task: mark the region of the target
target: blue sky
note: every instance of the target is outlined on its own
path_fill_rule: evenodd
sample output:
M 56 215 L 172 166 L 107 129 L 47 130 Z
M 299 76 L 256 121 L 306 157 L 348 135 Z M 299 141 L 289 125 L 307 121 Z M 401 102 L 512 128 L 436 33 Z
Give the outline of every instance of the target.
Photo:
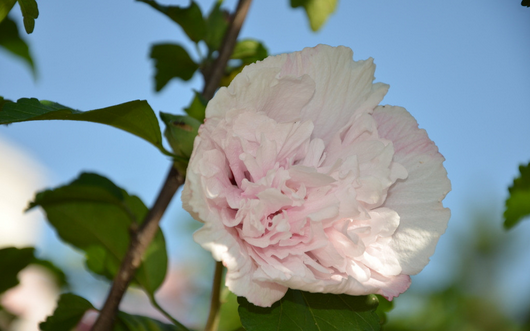
M 481 209 L 491 211 L 500 224 L 507 188 L 517 173 L 518 165 L 530 161 L 530 8 L 522 7 L 519 0 L 489 1 L 371 1 L 343 0 L 320 32 L 312 33 L 302 10 L 291 10 L 287 0 L 254 0 L 241 34 L 242 38 L 253 38 L 263 41 L 271 54 L 295 51 L 318 44 L 343 45 L 353 48 L 355 60 L 373 57 L 376 64 L 376 80 L 390 84 L 390 90 L 382 103 L 403 106 L 417 119 L 446 158 L 445 164 L 454 189 L 444 201 L 452 211 L 452 218 L 431 263 L 416 279 L 417 286 L 439 286 L 451 268 L 451 258 L 459 232 L 473 231 L 468 218 L 470 211 Z M 55 101 L 80 110 L 90 110 L 137 99 L 147 99 L 155 111 L 180 112 L 191 100 L 193 88 L 201 90 L 203 80 L 198 75 L 188 84 L 174 79 L 161 93 L 155 93 L 152 79 L 153 65 L 148 56 L 150 45 L 160 42 L 179 42 L 194 54 L 194 46 L 188 42 L 179 27 L 143 3 L 123 0 L 93 0 L 89 1 L 39 1 L 40 14 L 33 34 L 25 37 L 29 42 L 38 69 L 38 78 L 35 82 L 25 64 L 0 51 L 0 94 L 9 99 L 33 97 Z M 0 138 L 25 150 L 49 170 L 48 185 L 55 186 L 70 181 L 81 171 L 96 171 L 141 197 L 148 206 L 152 203 L 169 166 L 169 160 L 149 144 L 133 136 L 102 125 L 59 121 L 22 123 L 0 128 Z M 503 280 L 508 283 L 524 279 L 530 271 L 530 252 L 526 246 L 525 253 L 508 258 L 513 262 Z M 180 200 L 176 198 L 163 222 L 172 234 L 178 227 L 178 219 L 188 217 L 180 208 Z M 526 222 L 507 235 L 499 229 L 499 234 L 521 243 L 530 236 L 530 223 Z M 530 295 L 530 285 L 521 288 L 505 287 L 523 299 Z M 209 9 L 212 1 L 198 1 L 203 9 Z M 168 240 L 173 252 L 179 247 L 176 240 Z M 21 21 L 17 7 L 11 16 Z M 165 3 L 187 5 L 188 1 L 175 1 Z M 226 7 L 233 8 L 235 1 L 225 1 Z M 174 259 L 182 258 L 181 253 L 174 253 Z

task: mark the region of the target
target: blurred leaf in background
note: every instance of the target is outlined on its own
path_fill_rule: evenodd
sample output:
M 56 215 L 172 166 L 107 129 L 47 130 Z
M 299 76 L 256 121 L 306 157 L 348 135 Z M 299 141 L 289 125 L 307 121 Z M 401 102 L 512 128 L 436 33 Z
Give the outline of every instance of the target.
M 509 187 L 509 196 L 506 202 L 506 208 L 504 214 L 505 221 L 504 224 L 505 229 L 509 229 L 516 225 L 524 218 L 530 215 L 530 162 L 525 166 L 520 164 L 519 168 L 520 176 L 515 179 L 511 187 Z

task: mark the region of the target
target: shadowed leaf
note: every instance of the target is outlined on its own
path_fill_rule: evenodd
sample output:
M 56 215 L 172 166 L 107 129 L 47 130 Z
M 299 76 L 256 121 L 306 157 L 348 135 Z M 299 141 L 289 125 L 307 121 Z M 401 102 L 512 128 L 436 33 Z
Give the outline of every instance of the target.
M 35 0 L 18 0 L 23 16 L 23 20 L 26 32 L 29 34 L 33 32 L 35 23 L 35 19 L 39 17 L 39 13 L 37 4 Z
M 530 163 L 525 166 L 523 165 L 519 165 L 520 176 L 514 180 L 513 184 L 509 189 L 510 194 L 506 202 L 506 208 L 504 214 L 505 221 L 504 226 L 505 229 L 509 229 L 516 225 L 524 218 L 530 215 Z
M 137 100 L 109 107 L 83 112 L 51 101 L 23 98 L 16 102 L 5 101 L 0 109 L 0 124 L 6 124 L 18 122 L 38 120 L 67 120 L 84 121 L 105 124 L 115 127 L 133 134 L 149 142 L 155 146 L 163 153 L 171 156 L 172 154 L 165 149 L 162 144 L 162 136 L 157 118 L 149 104 L 144 100 Z
M 38 193 L 34 201 L 30 205 L 29 209 L 40 205 L 46 213 L 49 222 L 55 229 L 62 240 L 84 251 L 87 258 L 87 266 L 90 270 L 111 280 L 113 279 L 126 252 L 130 241 L 129 235 L 131 227 L 135 227 L 143 221 L 148 209 L 138 197 L 130 195 L 107 179 L 99 175 L 90 173 L 82 173 L 79 178 L 67 185 Z M 133 280 L 152 295 L 162 283 L 167 270 L 167 257 L 165 241 L 160 229 L 149 246 Z
M 187 52 L 182 46 L 175 44 L 157 44 L 152 47 L 150 57 L 155 60 L 155 66 L 156 70 L 155 77 L 155 87 L 156 91 L 160 91 L 172 78 L 179 78 L 185 81 L 191 79 L 193 75 L 198 68 L 198 66 L 190 57 Z
M 115 331 L 189 331 L 188 329 L 182 326 L 178 326 L 164 323 L 149 317 L 136 315 L 131 315 L 120 311 L 117 316 L 120 323 L 116 326 Z
M 20 37 L 18 29 L 15 22 L 8 17 L 0 22 L 0 46 L 1 46 L 12 54 L 24 61 L 28 64 L 34 76 L 36 75 L 35 66 L 33 60 L 30 54 L 29 48 L 25 41 Z
M 23 248 L 21 249 L 13 247 L 9 247 L 0 249 L 0 294 L 13 287 L 17 286 L 19 283 L 17 275 L 22 270 L 30 264 L 34 257 L 34 248 Z
M 189 7 L 171 6 L 165 6 L 159 4 L 153 0 L 137 0 L 145 3 L 164 14 L 176 23 L 181 26 L 184 31 L 189 38 L 196 43 L 204 38 L 206 31 L 206 27 L 200 7 L 192 0 Z
M 78 324 L 87 310 L 94 309 L 93 305 L 85 299 L 71 293 L 67 293 L 61 295 L 58 301 L 57 306 L 53 314 L 53 315 L 47 317 L 45 321 L 39 324 L 40 330 L 45 331 L 70 331 Z
M 241 321 L 244 328 L 248 331 L 262 330 L 319 331 L 364 330 L 369 331 L 380 330 L 379 318 L 375 312 L 378 302 L 376 295 L 358 296 L 340 295 L 304 292 L 290 289 L 282 299 L 274 304 L 269 308 L 258 307 L 250 303 L 243 297 L 238 298 Z

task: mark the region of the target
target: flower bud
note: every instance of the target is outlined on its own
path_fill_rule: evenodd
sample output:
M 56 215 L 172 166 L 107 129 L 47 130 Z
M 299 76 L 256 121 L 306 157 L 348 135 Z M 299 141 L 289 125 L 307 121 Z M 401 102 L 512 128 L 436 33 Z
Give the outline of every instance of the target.
M 198 133 L 198 130 L 201 124 L 198 120 L 190 116 L 176 115 L 160 112 L 160 117 L 166 125 L 166 128 L 164 134 L 174 153 L 177 157 L 175 159 L 175 164 L 180 171 L 184 172 L 193 149 L 194 140 Z

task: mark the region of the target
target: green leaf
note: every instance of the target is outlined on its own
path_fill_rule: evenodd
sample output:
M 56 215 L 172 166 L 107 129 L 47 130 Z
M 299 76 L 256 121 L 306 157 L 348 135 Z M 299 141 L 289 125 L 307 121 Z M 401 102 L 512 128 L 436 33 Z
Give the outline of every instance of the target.
M 231 59 L 238 59 L 242 60 L 244 65 L 247 65 L 264 59 L 268 56 L 268 52 L 265 46 L 260 42 L 256 40 L 250 39 L 245 39 L 237 42 L 237 43 L 231 56 Z
M 57 306 L 53 314 L 53 315 L 47 317 L 45 321 L 39 324 L 40 330 L 45 331 L 71 331 L 80 321 L 87 310 L 94 309 L 93 305 L 85 299 L 71 293 L 67 293 L 61 295 L 58 301 Z
M 223 330 L 230 331 L 242 329 L 242 327 L 238 312 L 238 307 L 237 296 L 230 291 L 225 287 L 224 287 L 221 294 L 221 301 L 222 303 L 219 314 L 219 324 L 218 329 L 222 331 Z
M 17 276 L 19 272 L 28 266 L 34 257 L 34 248 L 24 248 L 20 249 L 13 247 L 0 249 L 0 294 L 13 287 L 19 284 Z
M 262 43 L 255 40 L 249 39 L 238 41 L 231 56 L 231 60 L 240 60 L 240 64 L 236 66 L 230 67 L 227 68 L 220 82 L 220 86 L 228 86 L 235 76 L 241 72 L 245 66 L 255 62 L 260 61 L 264 59 L 268 56 L 268 51 Z
M 189 38 L 196 43 L 197 43 L 204 38 L 206 31 L 206 26 L 200 7 L 192 0 L 189 7 L 171 6 L 165 6 L 159 4 L 153 0 L 137 0 L 145 3 L 164 14 L 176 23 L 181 26 L 184 31 Z
M 505 222 L 504 223 L 504 228 L 509 229 L 516 225 L 524 218 L 530 215 L 530 163 L 525 166 L 523 165 L 519 165 L 520 176 L 515 179 L 509 190 L 510 195 L 506 201 L 506 209 L 504 213 Z
M 162 136 L 157 118 L 149 104 L 144 100 L 137 100 L 109 107 L 82 112 L 54 102 L 42 100 L 23 98 L 15 102 L 6 101 L 0 109 L 0 124 L 6 124 L 18 122 L 38 120 L 66 120 L 85 121 L 109 125 L 123 130 L 133 134 L 149 142 L 155 146 L 163 153 L 171 156 L 172 154 L 165 149 L 162 144 Z
M 221 5 L 222 1 L 217 1 L 210 12 L 206 21 L 206 34 L 204 40 L 209 50 L 209 54 L 211 54 L 219 49 L 224 37 L 227 28 L 229 24 L 229 14 L 225 11 L 221 9 Z
M 205 118 L 205 111 L 207 103 L 207 102 L 200 92 L 194 91 L 194 97 L 189 107 L 185 108 L 184 111 L 190 116 L 196 119 L 200 122 L 203 123 Z
M 522 0 L 521 3 L 522 6 L 530 7 L 530 0 Z
M 29 48 L 25 41 L 20 37 L 16 23 L 8 17 L 0 22 L 0 46 L 19 58 L 26 62 L 29 66 L 34 76 L 36 75 L 35 66 L 33 60 L 30 54 Z
M 1 23 L 4 19 L 6 17 L 13 7 L 17 0 L 4 0 L 0 1 L 0 21 Z M 1 32 L 0 34 L 1 36 Z
M 394 305 L 394 301 L 388 301 L 387 299 L 380 295 L 376 295 L 377 298 L 379 303 L 377 307 L 376 312 L 379 317 L 381 326 L 387 322 L 387 313 L 391 311 L 392 310 Z
M 84 173 L 70 184 L 51 190 L 47 190 L 39 193 L 29 207 L 41 206 L 46 213 L 49 222 L 56 230 L 61 239 L 70 244 L 85 251 L 87 259 L 87 266 L 90 270 L 111 280 L 113 279 L 127 250 L 130 239 L 129 235 L 131 227 L 137 227 L 143 220 L 149 210 L 137 196 L 131 196 L 104 177 L 90 173 Z M 142 262 L 135 275 L 134 281 L 142 287 L 149 293 L 154 293 L 163 282 L 167 269 L 167 256 L 164 236 L 159 229 L 154 239 L 148 247 Z
M 314 330 L 323 331 L 354 330 L 380 330 L 379 318 L 375 312 L 378 302 L 375 295 L 361 296 L 354 296 L 303 292 L 296 290 L 288 290 L 285 296 L 269 308 L 257 307 L 250 303 L 243 297 L 238 298 L 241 322 L 246 331 L 263 330 L 293 330 L 310 331 Z
M 150 57 L 155 60 L 155 69 L 156 67 L 155 79 L 156 91 L 160 91 L 172 78 L 179 78 L 185 81 L 191 79 L 193 75 L 198 68 L 198 66 L 190 57 L 187 52 L 182 46 L 175 44 L 157 44 L 152 47 Z
M 23 20 L 26 32 L 29 34 L 33 32 L 35 23 L 35 19 L 39 17 L 39 13 L 37 4 L 35 0 L 18 0 L 23 16 Z
M 330 15 L 335 11 L 337 6 L 338 0 L 290 0 L 290 4 L 292 8 L 303 7 L 308 17 L 311 28 L 315 32 L 319 30 L 327 20 Z
M 186 161 L 186 165 L 191 155 L 193 148 L 195 138 L 198 134 L 198 130 L 201 124 L 198 120 L 190 116 L 176 115 L 160 112 L 160 117 L 166 125 L 166 128 L 164 134 L 173 150 L 174 154 L 179 157 L 184 161 Z
M 127 331 L 189 331 L 188 329 L 182 326 L 178 326 L 169 324 L 166 324 L 154 319 L 148 317 L 136 315 L 131 315 L 120 311 L 117 316 L 120 323 L 115 326 L 114 330 Z

